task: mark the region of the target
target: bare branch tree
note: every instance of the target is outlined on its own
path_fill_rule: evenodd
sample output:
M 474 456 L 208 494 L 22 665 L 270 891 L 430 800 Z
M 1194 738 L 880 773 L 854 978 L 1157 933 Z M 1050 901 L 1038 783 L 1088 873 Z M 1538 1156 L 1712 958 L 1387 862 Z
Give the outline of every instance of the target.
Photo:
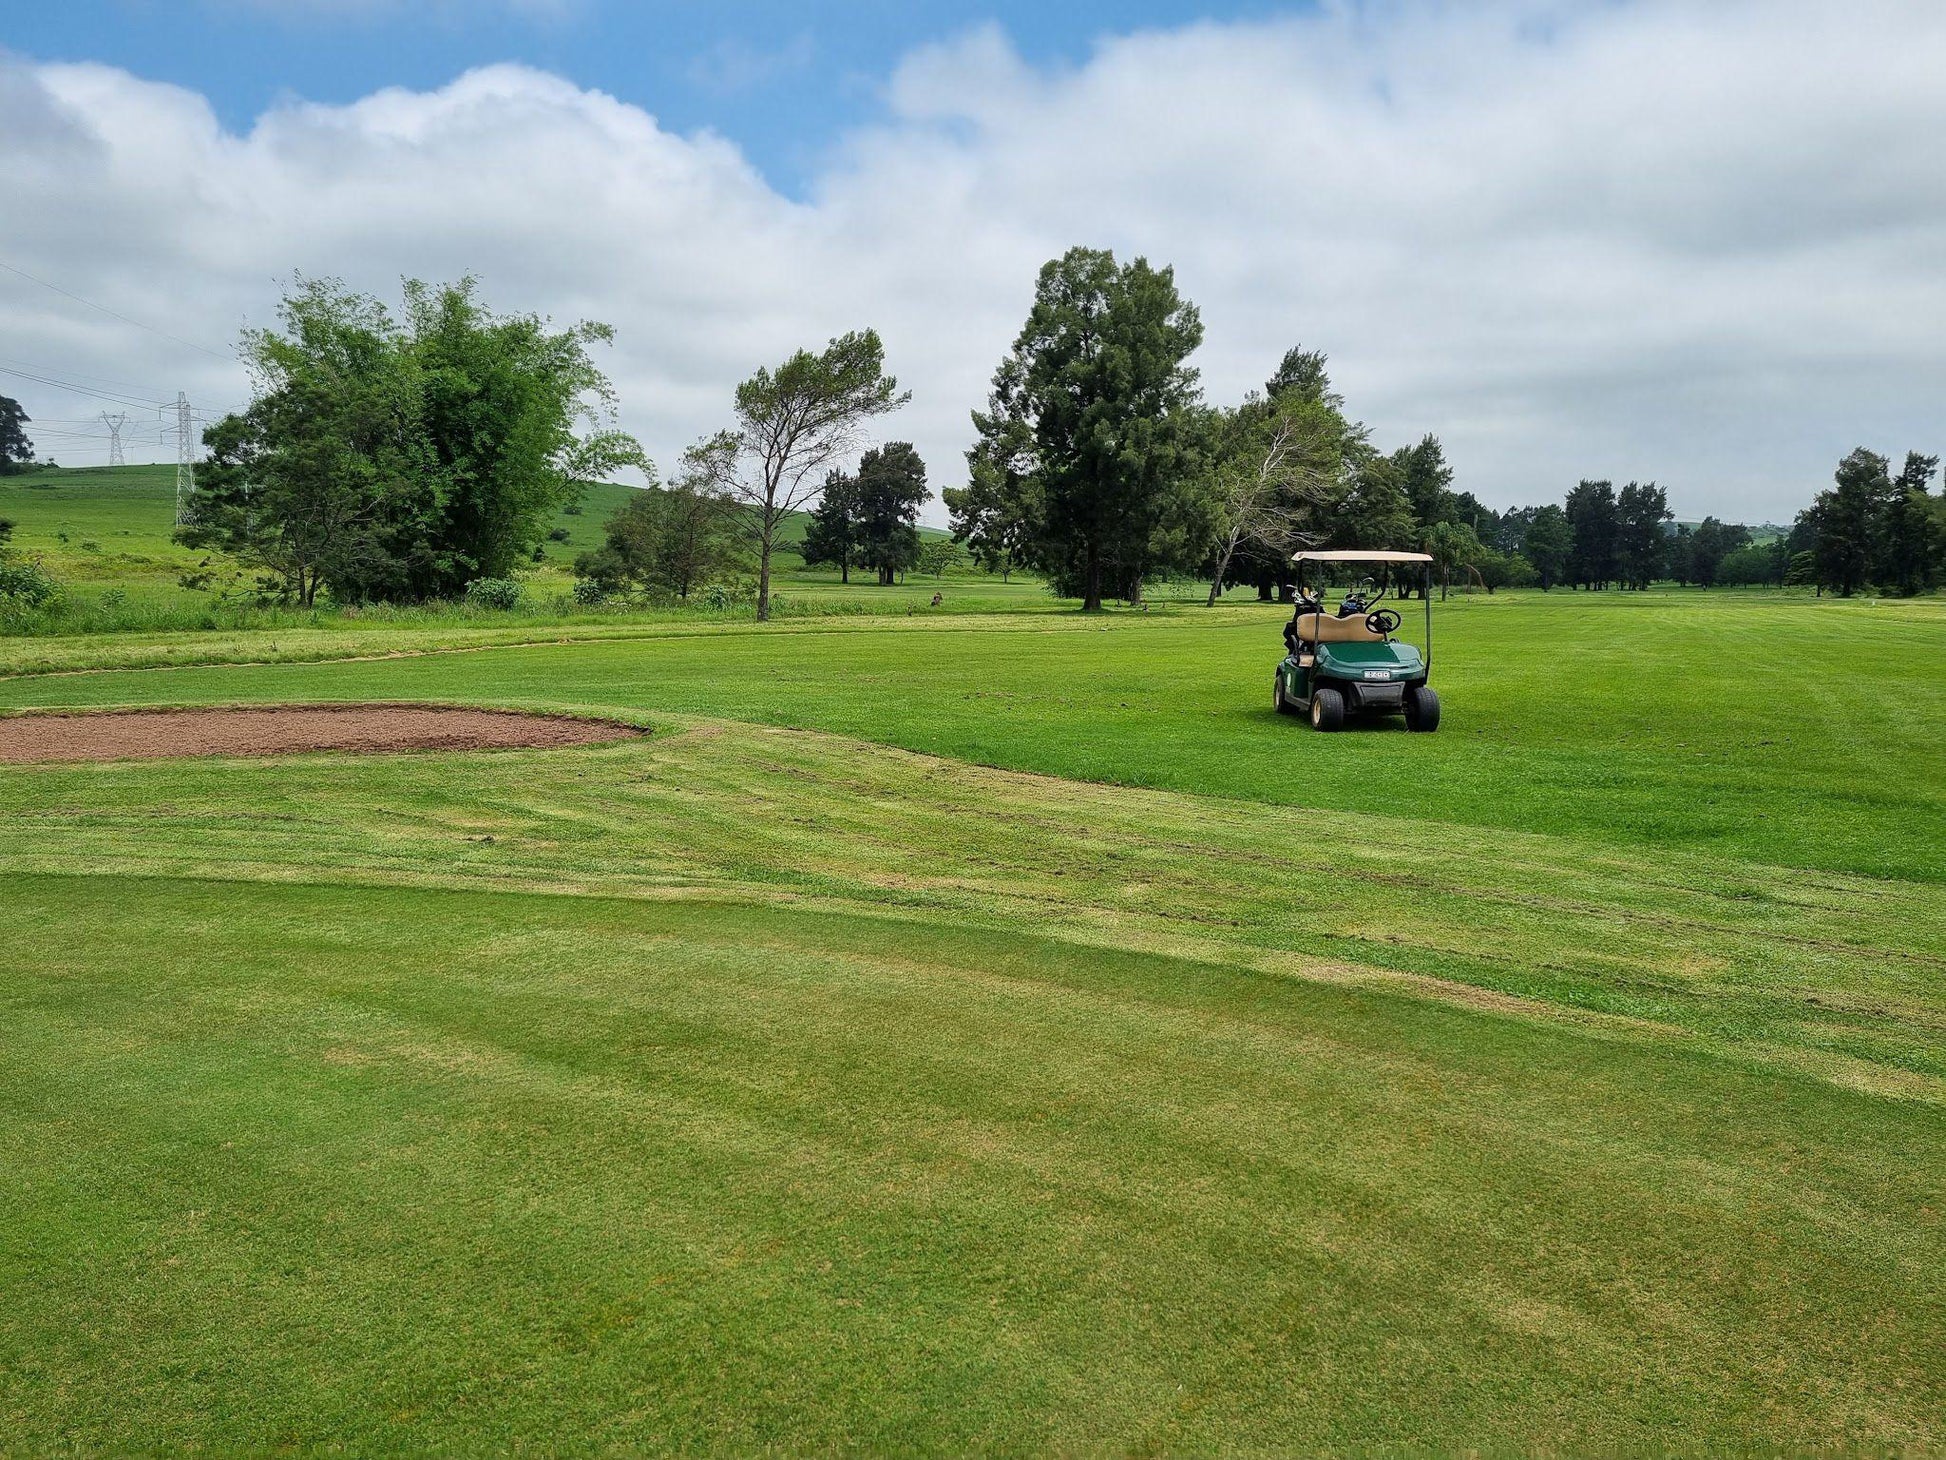
M 1231 416 L 1215 486 L 1216 524 L 1215 565 L 1207 604 L 1216 603 L 1233 557 L 1249 543 L 1276 555 L 1287 555 L 1318 540 L 1320 534 L 1306 530 L 1316 508 L 1332 499 L 1344 468 L 1344 424 L 1335 411 L 1309 400 L 1266 402 L 1254 396 Z

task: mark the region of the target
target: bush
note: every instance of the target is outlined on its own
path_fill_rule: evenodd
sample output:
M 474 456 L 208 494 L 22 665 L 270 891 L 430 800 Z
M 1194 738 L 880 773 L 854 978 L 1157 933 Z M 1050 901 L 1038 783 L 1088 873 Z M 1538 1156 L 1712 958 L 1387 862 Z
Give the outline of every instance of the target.
M 575 581 L 571 590 L 573 602 L 581 606 L 597 606 L 607 601 L 609 594 L 607 587 L 600 581 L 590 578 L 580 578 Z
M 570 541 L 571 534 L 568 529 L 558 527 L 548 533 L 548 541 L 563 543 Z
M 38 561 L 24 558 L 0 558 L 0 603 L 36 608 L 44 607 L 56 597 L 59 588 Z
M 466 600 L 470 605 L 502 610 L 511 610 L 519 605 L 524 591 L 522 585 L 515 580 L 503 578 L 478 578 L 469 583 L 466 590 Z

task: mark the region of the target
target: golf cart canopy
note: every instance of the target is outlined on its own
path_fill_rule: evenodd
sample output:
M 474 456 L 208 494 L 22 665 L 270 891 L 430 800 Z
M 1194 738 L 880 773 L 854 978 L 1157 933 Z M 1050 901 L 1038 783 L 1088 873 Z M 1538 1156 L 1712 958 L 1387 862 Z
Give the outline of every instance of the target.
M 1293 555 L 1293 563 L 1304 561 L 1369 563 L 1415 563 L 1428 564 L 1433 561 L 1430 555 L 1423 553 L 1356 550 L 1313 550 L 1299 552 Z

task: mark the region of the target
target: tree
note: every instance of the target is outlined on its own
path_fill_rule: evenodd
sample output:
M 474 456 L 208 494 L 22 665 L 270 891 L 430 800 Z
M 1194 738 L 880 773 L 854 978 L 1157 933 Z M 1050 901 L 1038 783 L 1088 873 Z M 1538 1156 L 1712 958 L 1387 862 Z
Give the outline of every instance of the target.
M 999 468 L 990 463 L 975 463 L 967 487 L 944 489 L 941 494 L 947 506 L 953 539 L 966 545 L 975 560 L 988 573 L 998 572 L 1007 582 L 1014 565 L 1025 560 L 1027 545 L 1034 535 L 1031 516 L 1032 502 L 1024 487 L 1010 488 Z
M 1652 482 L 1647 484 L 1631 482 L 1622 488 L 1616 503 L 1615 530 L 1617 572 L 1625 587 L 1644 591 L 1662 570 L 1665 553 L 1664 523 L 1671 519 L 1665 491 Z
M 1720 566 L 1729 554 L 1746 545 L 1749 537 L 1748 529 L 1741 525 L 1727 525 L 1712 516 L 1704 519 L 1687 539 L 1686 579 L 1707 589 L 1719 582 Z
M 949 538 L 936 538 L 922 542 L 918 553 L 916 567 L 937 579 L 959 563 L 962 553 L 961 547 Z
M 1327 369 L 1327 356 L 1323 351 L 1306 349 L 1295 345 L 1285 353 L 1278 368 L 1266 384 L 1263 393 L 1267 401 L 1278 402 L 1293 398 L 1323 405 L 1335 411 L 1342 410 L 1345 401 L 1332 388 Z
M 1931 477 L 1938 467 L 1940 458 L 1909 452 L 1881 515 L 1878 535 L 1879 543 L 1877 579 L 1891 592 L 1908 597 L 1928 591 L 1938 580 L 1942 550 L 1946 548 L 1935 503 L 1928 490 Z
M 1436 523 L 1459 520 L 1456 497 L 1450 489 L 1455 476 L 1445 458 L 1442 445 L 1435 436 L 1427 434 L 1414 446 L 1398 448 L 1392 458 L 1399 472 L 1399 481 L 1421 526 L 1429 528 Z
M 683 475 L 666 488 L 634 492 L 606 523 L 604 547 L 576 558 L 575 574 L 611 592 L 629 588 L 662 591 L 687 600 L 691 593 L 739 565 L 742 530 L 739 506 L 692 475 Z
M 1137 593 L 1147 574 L 1171 565 L 1170 519 L 1180 508 L 1189 409 L 1196 402 L 1196 375 L 1184 362 L 1203 338 L 1199 314 L 1177 292 L 1172 269 L 1154 269 L 1141 257 L 1122 267 L 1109 251 L 1076 248 L 1041 269 L 1029 317 L 994 376 L 988 411 L 973 414 L 978 441 L 967 457 L 974 481 L 1011 502 L 1006 516 L 1022 528 L 1022 557 L 1047 573 L 1059 593 L 1081 597 L 1084 611 L 1100 610 L 1106 592 Z
M 1432 572 L 1440 582 L 1442 602 L 1448 597 L 1452 577 L 1456 571 L 1463 576 L 1481 577 L 1479 564 L 1485 550 L 1470 527 L 1457 522 L 1440 522 L 1433 525 L 1426 535 L 1425 550 L 1433 557 Z
M 1889 463 L 1884 457 L 1860 447 L 1843 459 L 1834 475 L 1835 486 L 1819 494 L 1810 510 L 1815 534 L 1814 559 L 1816 579 L 1820 589 L 1829 588 L 1848 598 L 1869 581 L 1873 558 L 1875 505 L 1890 497 Z
M 1549 504 L 1535 510 L 1525 532 L 1522 552 L 1534 569 L 1544 592 L 1562 581 L 1573 555 L 1574 530 L 1562 506 Z
M 800 551 L 806 566 L 834 564 L 841 568 L 841 582 L 849 584 L 849 569 L 858 556 L 860 531 L 857 480 L 834 468 L 827 475 L 818 505 L 809 515 Z
M 1738 586 L 1782 584 L 1787 564 L 1782 553 L 1783 541 L 1779 539 L 1771 543 L 1738 547 L 1725 554 L 1715 569 L 1715 582 Z
M 0 395 L 0 475 L 14 475 L 25 471 L 34 461 L 34 447 L 23 428 L 31 420 L 16 400 Z
M 471 278 L 437 289 L 409 281 L 403 325 L 377 301 L 328 280 L 300 280 L 279 304 L 280 327 L 246 334 L 243 353 L 255 379 L 252 403 L 204 432 L 209 454 L 177 538 L 190 546 L 228 551 L 265 573 L 267 587 L 309 606 L 325 585 L 342 600 L 454 596 L 477 577 L 506 577 L 539 547 L 556 512 L 579 494 L 581 482 L 627 464 L 647 465 L 638 445 L 612 426 L 612 391 L 587 352 L 611 333 L 595 323 L 555 332 L 535 316 L 497 316 L 484 309 Z
M 1325 507 L 1341 493 L 1351 432 L 1328 392 L 1321 354 L 1293 351 L 1285 357 L 1283 376 L 1298 356 L 1305 367 L 1301 385 L 1289 385 L 1271 398 L 1251 396 L 1235 411 L 1215 411 L 1209 421 L 1208 502 L 1212 539 L 1212 572 L 1208 603 L 1216 603 L 1239 549 L 1254 548 L 1280 562 L 1297 548 L 1319 540 Z
M 590 346 L 613 342 L 612 328 L 584 321 L 555 332 L 537 315 L 495 315 L 482 304 L 475 278 L 435 288 L 413 280 L 405 285 L 407 352 L 416 374 L 419 468 L 432 479 L 434 518 L 426 564 L 408 589 L 416 596 L 452 596 L 475 577 L 506 578 L 540 546 L 561 507 L 579 497 L 583 481 L 604 479 L 623 467 L 646 465 L 636 442 L 612 426 L 614 391 L 589 354 Z M 577 436 L 578 420 L 589 428 Z
M 255 380 L 254 400 L 242 413 L 225 416 L 204 431 L 207 454 L 191 503 L 193 519 L 175 534 L 186 546 L 224 550 L 265 574 L 264 586 L 309 607 L 327 583 L 349 602 L 409 579 L 416 540 L 424 541 L 436 492 L 417 425 L 417 381 L 399 329 L 378 302 L 325 280 L 301 281 L 278 307 L 283 333 L 265 328 L 246 335 L 244 352 Z
M 758 622 L 770 619 L 771 564 L 779 526 L 792 513 L 808 507 L 823 490 L 825 473 L 856 449 L 865 422 L 901 407 L 909 398 L 885 372 L 883 346 L 876 332 L 869 329 L 833 338 L 821 354 L 800 349 L 774 371 L 764 367 L 736 388 L 736 426 L 693 447 L 688 457 L 694 471 L 747 505 L 759 555 Z
M 930 497 L 924 462 L 910 442 L 893 442 L 865 453 L 860 461 L 857 480 L 861 564 L 876 570 L 881 587 L 892 584 L 898 574 L 919 561 L 920 540 L 917 528 L 918 511 Z
M 1578 586 L 1605 589 L 1617 576 L 1618 507 L 1612 483 L 1584 479 L 1567 496 L 1563 509 L 1574 534 L 1566 574 L 1567 580 Z

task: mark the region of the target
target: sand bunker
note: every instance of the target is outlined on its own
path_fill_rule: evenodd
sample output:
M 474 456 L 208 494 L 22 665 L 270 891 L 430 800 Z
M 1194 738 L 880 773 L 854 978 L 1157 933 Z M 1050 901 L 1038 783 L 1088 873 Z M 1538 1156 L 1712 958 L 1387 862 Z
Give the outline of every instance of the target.
M 0 763 L 171 758 L 210 755 L 267 755 L 319 751 L 372 752 L 565 747 L 625 739 L 645 732 L 616 722 L 433 705 L 334 705 L 0 715 Z

